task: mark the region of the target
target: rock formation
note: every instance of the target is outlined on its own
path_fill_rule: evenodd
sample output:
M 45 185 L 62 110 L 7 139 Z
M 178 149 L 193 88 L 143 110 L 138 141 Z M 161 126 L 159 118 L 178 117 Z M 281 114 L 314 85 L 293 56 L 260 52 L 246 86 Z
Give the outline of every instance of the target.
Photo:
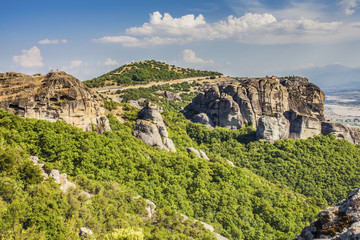
M 133 135 L 142 140 L 146 144 L 155 147 L 159 147 L 162 149 L 173 152 L 176 152 L 175 146 L 172 140 L 169 138 L 167 130 L 162 118 L 159 107 L 155 104 L 147 103 L 145 107 L 140 111 L 138 116 L 139 118 L 136 123 L 136 126 Z
M 292 77 L 280 79 L 276 77 L 267 77 L 265 78 L 254 78 L 228 81 L 213 85 L 209 85 L 205 87 L 203 92 L 199 93 L 188 106 L 186 106 L 183 112 L 186 117 L 194 122 L 198 122 L 203 124 L 210 128 L 217 126 L 224 127 L 231 129 L 239 129 L 247 122 L 251 122 L 257 131 L 257 138 L 272 141 L 288 138 L 299 139 L 311 137 L 316 135 L 333 133 L 340 138 L 355 143 L 360 142 L 360 132 L 356 130 L 337 124 L 332 124 L 325 122 L 324 107 L 325 95 L 317 86 L 309 82 L 308 79 L 299 77 Z
M 356 240 L 360 239 L 360 188 L 357 188 L 348 195 L 346 199 L 343 200 L 334 207 L 330 207 L 323 211 L 318 214 L 318 219 L 311 223 L 310 226 L 305 227 L 301 233 L 294 239 L 297 240 L 330 239 L 335 240 Z
M 69 189 L 72 188 L 76 188 L 76 185 L 68 180 L 67 178 L 67 174 L 66 173 L 62 173 L 62 174 L 56 169 L 52 169 L 52 170 L 47 172 L 44 168 L 44 164 L 40 162 L 37 156 L 31 156 L 29 159 L 32 161 L 35 166 L 38 166 L 42 173 L 42 176 L 46 179 L 50 177 L 54 179 L 55 183 L 60 184 L 60 189 L 65 192 Z M 91 195 L 91 194 L 84 192 L 87 195 Z
M 340 139 L 346 140 L 354 144 L 359 144 L 360 140 L 360 129 L 356 128 L 353 128 L 341 125 L 342 124 L 336 123 L 326 122 L 322 122 L 321 133 L 324 135 L 328 135 L 326 134 L 332 133 Z
M 90 237 L 94 234 L 93 233 L 90 229 L 83 227 L 81 227 L 79 233 L 79 237 L 80 235 L 81 239 L 92 238 Z
M 192 147 L 188 147 L 190 148 L 187 148 L 187 152 L 190 153 L 194 153 L 198 158 L 202 158 L 208 161 L 210 160 L 206 154 L 206 153 L 201 150 L 198 151 L 198 150 Z
M 215 233 L 215 235 L 218 240 L 228 240 L 228 239 L 222 236 L 221 235 L 214 232 L 215 231 L 213 226 L 210 225 L 202 221 L 196 220 L 198 219 L 193 219 L 193 221 L 198 222 L 199 222 L 203 225 L 205 229 L 209 230 L 211 232 Z M 180 215 L 181 216 L 182 216 L 184 220 L 189 220 L 189 217 L 183 214 L 179 213 Z
M 74 77 L 63 72 L 52 72 L 46 75 L 37 74 L 32 76 L 18 73 L 0 73 L 0 108 L 21 116 L 46 120 L 54 122 L 58 120 L 61 120 L 86 131 L 95 131 L 102 132 L 110 130 L 108 120 L 105 116 L 104 104 L 101 98 L 95 93 L 94 93 L 80 81 Z

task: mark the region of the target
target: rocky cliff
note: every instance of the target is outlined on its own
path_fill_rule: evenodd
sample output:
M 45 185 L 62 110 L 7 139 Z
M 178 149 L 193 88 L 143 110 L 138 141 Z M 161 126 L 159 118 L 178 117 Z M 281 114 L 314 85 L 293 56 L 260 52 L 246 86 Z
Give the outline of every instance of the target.
M 320 88 L 308 81 L 308 79 L 299 77 L 292 77 L 280 79 L 276 77 L 268 77 L 264 78 L 254 78 L 237 80 L 206 86 L 203 92 L 199 93 L 193 100 L 184 110 L 184 115 L 194 122 L 199 122 L 211 128 L 216 126 L 225 127 L 231 129 L 239 129 L 247 122 L 251 122 L 257 130 L 257 139 L 274 140 L 289 138 L 298 139 L 311 137 L 322 133 L 324 134 L 335 133 L 341 138 L 343 130 L 347 131 L 343 139 L 349 140 L 354 143 L 360 142 L 360 135 L 356 131 L 346 128 L 330 127 L 325 123 L 324 108 L 325 95 Z
M 145 107 L 139 112 L 138 118 L 135 129 L 133 135 L 142 140 L 146 144 L 155 147 L 159 147 L 162 149 L 173 152 L 177 152 L 176 151 L 173 141 L 169 137 L 166 126 L 160 113 L 160 108 L 156 105 L 151 103 L 147 103 Z
M 99 132 L 110 130 L 108 120 L 105 116 L 105 112 L 102 99 L 96 94 L 89 89 L 80 81 L 74 77 L 63 72 L 52 72 L 46 75 L 37 74 L 32 76 L 19 73 L 10 73 L 0 73 L 0 108 L 21 116 L 52 121 L 62 120 L 72 125 L 87 131 L 91 131 L 95 130 Z
M 360 239 L 360 188 L 357 188 L 348 195 L 346 199 L 342 200 L 340 203 L 333 207 L 330 207 L 323 211 L 318 214 L 318 219 L 313 222 L 302 231 L 295 239 L 296 240 L 330 239 L 335 240 L 356 240 Z

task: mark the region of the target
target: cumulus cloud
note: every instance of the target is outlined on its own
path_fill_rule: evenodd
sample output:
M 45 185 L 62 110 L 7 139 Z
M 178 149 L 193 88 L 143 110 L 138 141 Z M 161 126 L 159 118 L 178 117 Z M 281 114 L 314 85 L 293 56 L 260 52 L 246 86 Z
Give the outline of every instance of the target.
M 28 50 L 22 50 L 22 55 L 18 56 L 13 56 L 13 60 L 14 62 L 19 64 L 23 67 L 41 67 L 43 66 L 41 53 L 39 48 L 35 46 L 34 46 Z
M 67 43 L 67 40 L 65 39 L 58 39 L 50 40 L 46 38 L 46 39 L 41 40 L 37 43 L 45 45 L 52 44 L 56 44 L 63 43 L 63 44 Z
M 200 64 L 213 63 L 213 61 L 212 60 L 206 61 L 196 56 L 195 52 L 189 49 L 186 49 L 182 51 L 182 58 L 184 62 L 194 64 Z
M 359 0 L 344 0 L 340 1 L 340 3 L 341 7 L 342 5 L 343 11 L 346 15 L 352 15 L 354 13 L 357 6 L 359 2 Z
M 112 66 L 119 65 L 119 63 L 117 61 L 110 58 L 107 58 L 105 62 L 104 61 L 104 65 L 108 66 Z
M 342 26 L 342 22 L 321 22 L 306 18 L 302 18 L 297 20 L 291 20 L 287 19 L 279 21 L 274 15 L 268 13 L 258 14 L 248 13 L 240 17 L 228 16 L 226 20 L 222 20 L 214 23 L 207 23 L 203 15 L 195 16 L 191 14 L 176 18 L 167 13 L 163 15 L 158 12 L 151 13 L 149 23 L 145 23 L 140 27 L 132 27 L 126 30 L 127 35 L 115 36 L 107 36 L 93 41 L 105 43 L 119 43 L 126 47 L 147 47 L 170 44 L 183 44 L 194 41 L 207 41 L 221 39 L 232 39 L 238 41 L 247 43 L 268 44 L 284 43 L 303 42 L 311 42 L 312 40 L 327 39 L 330 34 L 335 35 Z

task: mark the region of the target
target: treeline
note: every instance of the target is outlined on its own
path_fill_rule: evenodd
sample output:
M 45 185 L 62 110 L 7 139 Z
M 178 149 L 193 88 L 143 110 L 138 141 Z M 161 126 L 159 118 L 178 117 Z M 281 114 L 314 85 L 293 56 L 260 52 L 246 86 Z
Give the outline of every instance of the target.
M 213 77 L 222 75 L 221 73 L 213 71 L 205 71 L 190 69 L 180 68 L 160 62 L 153 60 L 138 62 L 125 65 L 98 77 L 84 82 L 87 86 L 91 88 L 96 87 L 103 87 L 107 85 L 126 85 L 145 84 L 151 82 L 166 81 L 176 79 L 186 78 L 193 77 L 200 77 L 209 76 Z
M 141 141 L 132 136 L 130 127 L 119 122 L 113 117 L 109 117 L 113 131 L 102 135 L 82 131 L 60 121 L 54 123 L 38 120 L 21 118 L 0 110 L 0 138 L 1 146 L 22 150 L 25 154 L 38 156 L 45 164 L 46 169 L 56 168 L 68 174 L 71 179 L 95 196 L 89 200 L 79 200 L 80 196 L 60 195 L 60 189 L 51 179 L 23 186 L 25 180 L 16 173 L 9 176 L 8 169 L 2 171 L 2 175 L 14 179 L 10 189 L 16 192 L 5 200 L 8 190 L 0 190 L 1 202 L 1 234 L 11 233 L 17 236 L 26 231 L 38 233 L 48 238 L 64 239 L 64 235 L 81 226 L 89 226 L 97 234 L 109 234 L 115 229 L 131 228 L 142 229 L 145 239 L 167 239 L 172 236 L 176 239 L 191 237 L 195 239 L 210 239 L 209 235 L 197 226 L 182 226 L 173 212 L 176 211 L 201 220 L 214 226 L 217 232 L 231 239 L 291 239 L 309 222 L 313 220 L 323 201 L 293 193 L 288 187 L 279 187 L 245 169 L 230 166 L 220 155 L 204 148 L 212 160 L 207 161 L 188 154 L 184 149 L 191 146 L 201 148 L 186 135 L 186 122 L 179 112 L 169 111 L 164 112 L 169 129 L 170 136 L 176 143 L 177 153 L 171 153 L 144 145 Z M 149 222 L 138 221 L 134 213 L 144 214 L 142 203 L 132 203 L 132 194 L 127 189 L 135 191 L 142 196 L 155 202 L 160 209 L 159 219 Z M 50 228 L 55 225 L 54 230 Z

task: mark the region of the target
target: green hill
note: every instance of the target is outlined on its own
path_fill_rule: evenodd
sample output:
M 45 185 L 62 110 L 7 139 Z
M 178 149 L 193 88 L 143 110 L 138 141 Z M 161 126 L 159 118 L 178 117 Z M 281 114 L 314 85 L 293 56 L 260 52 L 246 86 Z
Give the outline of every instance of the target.
M 216 76 L 222 75 L 221 73 L 213 71 L 204 71 L 191 69 L 187 68 L 187 69 L 178 67 L 161 62 L 153 60 L 146 60 L 148 61 L 137 62 L 124 65 L 110 72 L 93 79 L 84 82 L 87 86 L 91 88 L 96 87 L 101 87 L 115 85 L 126 85 L 145 84 L 150 82 L 167 81 L 177 79 L 193 77 Z

